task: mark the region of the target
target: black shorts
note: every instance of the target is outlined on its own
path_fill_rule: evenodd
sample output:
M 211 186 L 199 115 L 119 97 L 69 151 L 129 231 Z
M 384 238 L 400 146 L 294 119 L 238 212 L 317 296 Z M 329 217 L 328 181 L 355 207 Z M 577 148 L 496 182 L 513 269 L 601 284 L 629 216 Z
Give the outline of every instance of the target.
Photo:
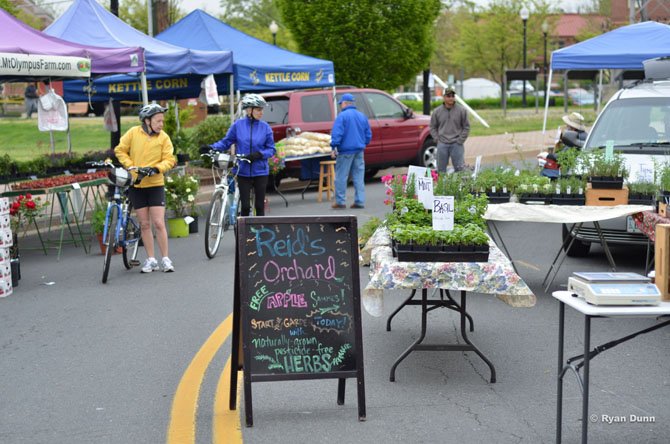
M 132 204 L 133 208 L 138 209 L 149 207 L 155 207 L 160 206 L 165 207 L 165 188 L 162 186 L 155 186 L 157 187 L 138 188 L 130 187 L 128 191 L 129 198 Z

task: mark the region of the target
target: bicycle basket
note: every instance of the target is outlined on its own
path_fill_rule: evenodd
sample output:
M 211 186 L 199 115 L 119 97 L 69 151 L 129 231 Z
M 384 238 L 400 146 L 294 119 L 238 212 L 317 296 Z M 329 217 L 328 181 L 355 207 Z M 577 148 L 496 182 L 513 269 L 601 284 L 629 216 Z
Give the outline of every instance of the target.
M 122 168 L 113 168 L 108 174 L 108 179 L 111 184 L 118 187 L 129 187 L 132 182 L 132 178 L 129 172 Z
M 218 154 L 215 160 L 216 167 L 220 169 L 227 169 L 231 164 L 231 157 L 229 153 L 218 153 Z

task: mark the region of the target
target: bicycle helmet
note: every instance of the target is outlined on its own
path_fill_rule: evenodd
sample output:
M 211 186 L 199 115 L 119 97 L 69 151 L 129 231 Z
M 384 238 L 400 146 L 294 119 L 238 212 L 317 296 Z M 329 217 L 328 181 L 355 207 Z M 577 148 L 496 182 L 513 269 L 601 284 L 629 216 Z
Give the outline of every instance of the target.
M 253 108 L 263 108 L 267 106 L 267 103 L 263 97 L 257 94 L 248 94 L 243 97 L 241 101 L 242 105 L 242 109 Z
M 150 104 L 141 108 L 139 112 L 139 118 L 143 123 L 145 119 L 150 118 L 155 114 L 164 113 L 168 110 L 167 109 L 157 104 Z
M 126 187 L 130 186 L 132 182 L 132 178 L 129 172 L 123 168 L 114 168 L 109 171 L 108 176 L 108 180 L 110 184 L 119 187 Z

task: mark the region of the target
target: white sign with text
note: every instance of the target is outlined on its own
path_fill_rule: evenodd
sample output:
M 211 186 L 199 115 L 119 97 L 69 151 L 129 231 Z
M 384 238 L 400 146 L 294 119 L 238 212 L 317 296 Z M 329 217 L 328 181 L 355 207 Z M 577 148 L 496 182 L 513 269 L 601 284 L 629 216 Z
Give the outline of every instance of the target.
M 443 231 L 448 231 L 453 230 L 454 224 L 454 215 L 455 211 L 454 202 L 454 196 L 434 196 L 433 200 L 432 223 L 434 230 Z
M 430 174 L 428 173 L 428 169 L 429 168 L 412 165 L 411 164 L 408 168 L 407 174 L 408 180 L 411 175 L 414 175 L 414 179 L 415 187 L 417 186 L 417 179 L 420 177 L 425 177 L 428 175 L 430 178 Z
M 416 191 L 418 200 L 423 204 L 424 208 L 428 209 L 432 209 L 433 205 L 433 182 L 432 177 L 419 177 L 416 181 Z

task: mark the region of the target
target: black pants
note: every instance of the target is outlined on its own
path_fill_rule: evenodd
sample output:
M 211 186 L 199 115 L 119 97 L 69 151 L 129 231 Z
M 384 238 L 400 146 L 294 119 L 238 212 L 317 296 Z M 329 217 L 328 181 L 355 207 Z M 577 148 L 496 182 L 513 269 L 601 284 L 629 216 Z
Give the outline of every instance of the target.
M 256 216 L 264 216 L 264 211 L 265 193 L 269 176 L 246 177 L 238 176 L 237 178 L 240 194 L 241 212 L 241 216 L 250 216 L 251 205 L 250 203 L 251 195 L 250 197 L 252 186 L 254 191 L 254 205 Z

